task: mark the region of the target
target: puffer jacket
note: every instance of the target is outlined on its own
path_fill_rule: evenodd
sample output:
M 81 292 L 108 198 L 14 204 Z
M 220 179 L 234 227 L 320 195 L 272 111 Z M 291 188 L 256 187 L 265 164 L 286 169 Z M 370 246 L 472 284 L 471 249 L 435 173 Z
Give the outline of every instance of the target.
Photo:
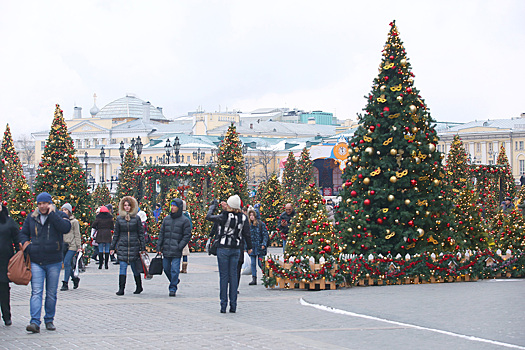
M 14 246 L 18 250 L 19 244 L 18 246 L 19 238 L 18 239 L 19 229 L 17 223 L 9 216 L 9 212 L 6 206 L 2 206 L 2 210 L 0 213 L 0 282 L 9 282 L 7 275 L 7 271 L 8 263 L 10 259 L 14 254 Z
M 76 251 L 80 249 L 81 247 L 81 237 L 79 223 L 77 219 L 72 215 L 69 217 L 71 224 L 71 228 L 69 232 L 63 236 L 64 243 L 67 243 L 69 246 L 68 250 Z
M 145 244 L 143 228 L 140 218 L 136 215 L 138 211 L 138 202 L 132 197 L 126 196 L 121 199 L 119 206 L 119 215 L 116 220 L 113 238 L 110 248 L 110 250 L 116 250 L 118 259 L 129 264 L 139 259 L 139 252 L 145 250 Z M 128 200 L 131 204 L 131 209 L 127 214 L 123 208 L 123 203 Z
M 165 257 L 176 258 L 180 258 L 182 255 L 183 248 L 187 245 L 191 238 L 191 227 L 189 219 L 185 216 L 183 214 L 182 206 L 183 204 L 181 199 L 178 198 L 174 200 L 179 210 L 175 213 L 166 216 L 163 220 L 160 231 L 157 246 L 157 252 L 161 252 Z
M 38 208 L 33 211 L 29 217 L 27 217 L 20 232 L 20 240 L 23 245 L 27 241 L 31 242 L 26 249 L 30 256 L 31 262 L 41 265 L 46 265 L 61 262 L 63 259 L 63 236 L 69 232 L 71 228 L 71 223 L 67 215 L 61 211 L 57 211 L 53 205 L 43 226 L 40 219 L 40 213 Z
M 96 220 L 93 223 L 91 227 L 97 231 L 96 239 L 97 243 L 112 243 L 112 232 L 114 229 L 114 222 L 113 217 L 110 213 L 106 212 L 101 212 L 96 216 Z
M 267 251 L 268 239 L 268 233 L 266 225 L 260 220 L 257 220 L 257 222 L 254 226 L 250 221 L 249 225 L 251 234 L 251 240 L 253 248 L 250 256 L 262 256 L 266 255 Z M 261 248 L 264 246 L 264 249 Z

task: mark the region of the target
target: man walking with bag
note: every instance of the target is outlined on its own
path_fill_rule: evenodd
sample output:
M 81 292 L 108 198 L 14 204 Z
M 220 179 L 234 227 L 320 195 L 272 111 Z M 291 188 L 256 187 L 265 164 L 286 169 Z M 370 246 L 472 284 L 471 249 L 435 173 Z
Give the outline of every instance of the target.
M 70 221 L 65 213 L 56 210 L 50 194 L 43 192 L 37 196 L 37 208 L 26 219 L 20 232 L 21 243 L 30 242 L 26 249 L 30 255 L 32 276 L 31 281 L 31 291 L 30 308 L 31 318 L 30 323 L 26 328 L 27 332 L 40 333 L 42 298 L 45 281 L 46 290 L 44 322 L 47 330 L 54 331 L 56 329 L 53 323 L 56 309 L 57 293 L 60 272 L 62 265 L 63 235 L 68 233 L 72 227 Z

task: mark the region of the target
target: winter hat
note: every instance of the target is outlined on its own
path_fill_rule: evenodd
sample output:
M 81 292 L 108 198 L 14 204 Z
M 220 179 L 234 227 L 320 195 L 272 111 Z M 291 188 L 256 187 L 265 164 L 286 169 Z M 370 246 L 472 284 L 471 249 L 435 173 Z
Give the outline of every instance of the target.
M 63 206 L 62 204 L 61 211 L 62 209 L 66 209 L 70 212 L 68 213 L 72 213 L 72 208 L 71 204 L 67 203 L 66 202 Z
M 510 197 L 506 197 L 505 200 L 513 201 L 512 200 L 512 198 Z
M 109 213 L 110 212 L 114 209 L 113 208 L 112 204 L 108 204 L 104 206 L 108 209 Z
M 228 198 L 227 203 L 232 209 L 236 209 L 240 210 L 242 205 L 240 197 L 238 195 L 234 195 Z
M 108 210 L 107 206 L 102 206 L 98 209 L 100 209 L 99 212 L 102 213 L 109 213 L 109 208 Z
M 41 192 L 37 197 L 37 203 L 42 202 L 44 202 L 53 203 L 52 198 L 50 194 L 46 192 Z

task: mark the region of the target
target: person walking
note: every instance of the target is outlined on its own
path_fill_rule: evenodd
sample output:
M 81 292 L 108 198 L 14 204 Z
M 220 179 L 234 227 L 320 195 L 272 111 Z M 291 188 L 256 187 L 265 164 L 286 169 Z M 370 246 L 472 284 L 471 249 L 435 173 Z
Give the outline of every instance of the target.
M 245 240 L 247 249 L 250 254 L 252 246 L 247 216 L 241 212 L 241 200 L 238 195 L 234 195 L 228 198 L 227 202 L 221 202 L 221 206 L 223 210 L 220 215 L 212 215 L 218 206 L 217 200 L 213 200 L 205 219 L 219 224 L 215 239 L 219 240 L 217 252 L 217 258 L 219 270 L 220 282 L 220 312 L 225 314 L 228 303 L 228 295 L 230 303 L 230 312 L 235 314 L 237 307 L 237 290 L 238 286 L 237 269 L 237 265 L 242 247 L 241 246 L 242 236 Z
M 188 261 L 188 257 L 190 254 L 189 244 L 187 244 L 184 248 L 182 252 L 183 257 L 181 273 L 187 273 Z M 187 204 L 185 200 L 182 200 L 183 204 L 183 216 L 184 216 L 189 219 L 190 225 L 190 232 L 192 232 L 192 228 L 193 228 L 191 216 L 189 212 L 187 210 Z M 191 241 L 191 236 L 190 239 Z
M 78 289 L 80 278 L 73 276 L 72 264 L 72 260 L 76 252 L 80 252 L 82 251 L 80 230 L 79 223 L 72 213 L 72 207 L 70 203 L 66 203 L 60 208 L 68 217 L 71 223 L 71 229 L 67 234 L 63 236 L 64 244 L 63 248 L 64 250 L 64 258 L 63 262 L 64 268 L 63 286 L 59 289 L 62 291 L 68 290 L 68 281 L 71 276 L 73 283 L 73 289 Z
M 30 242 L 26 249 L 31 260 L 31 291 L 30 308 L 31 320 L 26 330 L 33 333 L 40 333 L 42 298 L 45 283 L 46 289 L 44 322 L 46 329 L 52 331 L 57 330 L 53 323 L 55 316 L 59 278 L 63 257 L 63 236 L 71 230 L 71 222 L 65 213 L 56 210 L 50 194 L 46 192 L 42 192 L 36 197 L 37 207 L 26 219 L 20 232 L 20 243 Z
M 97 233 L 96 235 L 96 239 L 98 243 L 99 257 L 99 269 L 101 269 L 104 264 L 105 269 L 108 269 L 108 266 L 110 254 L 110 245 L 112 241 L 112 233 L 114 229 L 114 221 L 112 216 L 109 210 L 106 206 L 101 206 L 95 220 L 92 225 L 92 229 L 95 229 Z
M 257 218 L 257 214 L 254 208 L 250 208 L 248 211 L 249 225 L 250 229 L 252 246 L 253 248 L 251 253 L 249 253 L 251 261 L 251 266 L 252 280 L 248 285 L 257 285 L 257 264 L 262 270 L 262 263 L 261 259 L 263 259 L 267 252 L 268 237 L 268 233 L 266 225 L 261 220 Z
M 10 217 L 8 208 L 2 204 L 0 207 L 0 307 L 3 320 L 5 325 L 8 326 L 12 325 L 10 306 L 10 291 L 9 280 L 7 275 L 8 265 L 9 261 L 14 254 L 13 246 L 18 249 L 19 245 L 19 240 L 18 236 L 19 230 L 18 226 L 14 220 Z
M 113 238 L 110 248 L 110 254 L 116 251 L 120 267 L 119 272 L 119 290 L 115 293 L 121 297 L 124 293 L 126 282 L 127 267 L 130 265 L 135 279 L 136 287 L 134 294 L 139 294 L 143 291 L 142 282 L 139 270 L 137 268 L 137 262 L 140 258 L 139 253 L 145 251 L 145 247 L 143 227 L 139 217 L 137 216 L 138 206 L 136 199 L 130 196 L 124 196 L 119 203 L 119 215 L 116 220 Z
M 157 244 L 157 253 L 163 255 L 163 269 L 170 283 L 168 288 L 170 297 L 175 297 L 179 280 L 180 266 L 183 248 L 187 245 L 191 237 L 191 231 L 189 219 L 183 215 L 183 200 L 176 198 L 170 202 L 170 215 L 165 216 L 162 222 Z
M 285 251 L 287 237 L 289 230 L 289 226 L 291 219 L 295 216 L 295 212 L 292 203 L 287 203 L 285 206 L 285 211 L 280 215 L 279 220 L 278 226 L 277 228 L 281 235 L 281 237 L 283 241 L 283 254 Z

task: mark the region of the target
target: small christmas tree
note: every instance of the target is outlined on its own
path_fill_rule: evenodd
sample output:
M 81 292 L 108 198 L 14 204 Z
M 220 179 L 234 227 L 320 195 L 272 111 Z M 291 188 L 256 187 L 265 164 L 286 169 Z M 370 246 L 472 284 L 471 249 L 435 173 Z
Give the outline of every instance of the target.
M 47 138 L 39 169 L 36 176 L 35 193 L 46 192 L 51 194 L 58 209 L 66 202 L 71 204 L 73 208 L 73 213 L 79 222 L 81 231 L 86 241 L 90 232 L 90 225 L 94 219 L 94 210 L 90 202 L 91 198 L 87 190 L 86 178 L 85 173 L 78 159 L 75 155 L 76 151 L 72 140 L 69 134 L 59 105 L 56 106 L 54 117 L 48 139 Z
M 218 154 L 218 162 L 217 166 L 218 170 L 217 185 L 217 199 L 226 201 L 229 197 L 236 194 L 239 195 L 243 203 L 247 203 L 248 198 L 244 156 L 242 152 L 242 146 L 238 134 L 233 123 L 229 128 L 219 147 Z
M 198 192 L 196 188 L 188 189 L 186 198 L 187 210 L 191 217 L 192 221 L 192 237 L 190 241 L 190 249 L 193 251 L 203 251 L 206 245 L 206 241 L 211 229 L 211 222 L 206 220 L 205 219 L 207 213 L 202 195 Z
M 499 156 L 498 154 L 497 164 L 504 166 L 504 171 L 502 175 L 502 181 L 500 182 L 502 186 L 501 190 L 505 196 L 509 196 L 514 198 L 516 194 L 516 186 L 514 178 L 511 173 L 511 169 L 506 153 L 505 148 L 502 142 L 500 149 Z
M 457 197 L 452 212 L 451 216 L 455 223 L 456 230 L 458 234 L 458 239 L 462 240 L 461 245 L 464 247 L 472 250 L 481 251 L 488 248 L 489 241 L 488 238 L 487 230 L 483 223 L 482 210 L 478 204 L 479 196 L 477 192 L 470 188 L 465 188 Z
M 260 210 L 261 219 L 266 225 L 271 238 L 272 238 L 272 243 L 281 240 L 280 235 L 276 235 L 279 216 L 283 212 L 285 203 L 281 185 L 278 180 L 276 174 L 273 174 L 268 181 L 263 189 L 261 189 Z
M 288 235 L 288 239 L 285 251 L 285 259 L 292 257 L 314 258 L 316 263 L 320 262 L 319 260 L 322 256 L 326 261 L 331 257 L 336 257 L 341 253 L 344 248 L 342 241 L 333 231 L 332 223 L 328 219 L 326 213 L 326 207 L 317 187 L 312 183 L 304 189 L 303 194 L 299 200 L 300 205 L 295 215 L 290 224 L 290 230 Z
M 2 185 L 1 194 L 2 198 L 7 198 L 12 191 L 13 187 L 16 186 L 17 180 L 20 178 L 25 178 L 20 160 L 15 150 L 10 128 L 7 123 L 2 142 L 2 146 L 0 154 L 0 159 L 4 159 L 5 163 L 4 172 L 5 181 Z
M 470 183 L 471 171 L 468 156 L 463 144 L 458 135 L 455 135 L 449 152 L 447 158 L 447 162 L 445 170 L 445 180 L 450 186 L 451 191 L 448 198 L 454 198 L 465 190 Z
M 491 230 L 490 232 L 494 241 L 495 249 L 501 249 L 505 253 L 507 249 L 514 250 L 518 249 L 523 251 L 525 248 L 525 221 L 522 213 L 518 210 L 513 210 L 507 213 L 500 212 L 492 218 Z
M 94 192 L 91 194 L 92 198 L 93 205 L 97 208 L 101 206 L 106 204 L 111 203 L 112 199 L 109 190 L 105 184 L 101 184 L 99 183 L 96 188 Z
M 313 176 L 313 163 L 310 157 L 308 149 L 305 147 L 301 153 L 301 156 L 297 163 L 295 167 L 295 172 L 293 185 L 293 189 L 292 191 L 294 198 L 299 198 L 304 190 L 314 181 Z
M 294 155 L 291 150 L 288 155 L 283 174 L 282 181 L 283 194 L 288 201 L 293 201 L 293 190 L 296 168 L 296 160 Z
M 135 157 L 133 149 L 130 147 L 126 152 L 123 164 L 122 164 L 119 175 L 119 181 L 117 189 L 116 196 L 117 201 L 126 196 L 135 196 L 136 189 L 134 186 L 134 174 L 136 167 L 137 161 Z

